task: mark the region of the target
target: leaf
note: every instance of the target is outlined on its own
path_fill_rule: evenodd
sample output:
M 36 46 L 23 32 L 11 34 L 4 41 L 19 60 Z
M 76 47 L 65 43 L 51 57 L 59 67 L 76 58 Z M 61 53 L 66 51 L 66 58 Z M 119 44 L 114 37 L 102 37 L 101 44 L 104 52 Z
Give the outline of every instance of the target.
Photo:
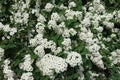
M 37 59 L 39 57 L 37 55 L 33 55 L 32 53 L 31 58 L 33 59 Z
M 68 80 L 74 80 L 78 78 L 79 76 L 79 74 L 77 73 L 75 73 L 73 74 L 69 76 L 68 75 Z
M 16 59 L 11 65 L 13 67 L 14 67 L 18 66 L 21 61 L 20 59 Z
M 16 47 L 16 45 L 14 44 L 8 44 L 6 45 L 1 45 L 2 48 L 7 49 Z
M 56 55 L 63 58 L 67 58 L 67 54 L 62 52 L 61 52 Z

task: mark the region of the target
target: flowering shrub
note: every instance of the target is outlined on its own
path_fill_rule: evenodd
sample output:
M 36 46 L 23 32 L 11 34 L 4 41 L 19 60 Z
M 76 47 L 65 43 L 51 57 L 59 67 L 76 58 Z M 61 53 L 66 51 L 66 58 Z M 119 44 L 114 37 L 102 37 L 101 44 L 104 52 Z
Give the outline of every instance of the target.
M 73 0 L 75 1 L 69 0 L 70 1 L 62 0 L 59 1 L 55 0 L 49 1 L 43 0 L 45 1 L 39 0 L 1 0 L 0 3 L 0 80 L 119 80 L 120 78 L 120 10 L 114 10 L 110 11 L 106 9 L 104 2 L 98 0 L 94 0 L 90 2 L 83 4 L 84 1 L 78 0 Z

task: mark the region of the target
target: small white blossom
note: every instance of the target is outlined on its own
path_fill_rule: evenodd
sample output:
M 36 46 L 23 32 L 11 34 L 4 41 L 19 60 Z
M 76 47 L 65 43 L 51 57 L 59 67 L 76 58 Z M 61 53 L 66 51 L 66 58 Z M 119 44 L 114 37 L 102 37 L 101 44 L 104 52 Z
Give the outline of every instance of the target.
M 37 19 L 38 22 L 44 23 L 46 21 L 45 17 L 41 14 L 40 13 Z
M 78 33 L 72 28 L 70 28 L 69 31 L 72 36 L 76 35 Z
M 4 62 L 3 67 L 4 78 L 8 80 L 14 80 L 14 78 L 13 78 L 15 74 L 11 69 L 11 66 L 9 66 L 10 62 L 7 58 Z
M 36 47 L 34 51 L 34 53 L 40 57 L 43 57 L 45 55 L 44 46 L 40 45 Z
M 55 20 L 56 21 L 60 20 L 60 15 L 59 17 L 58 13 L 52 13 L 51 16 L 51 20 Z
M 19 64 L 20 69 L 22 69 L 26 71 L 33 71 L 33 67 L 31 65 L 33 62 L 33 60 L 32 60 L 30 55 L 28 53 L 26 56 L 25 54 L 24 61 L 24 62 Z
M 23 73 L 20 79 L 21 80 L 34 80 L 33 75 L 31 72 L 26 72 L 28 73 Z
M 64 42 L 63 40 L 62 45 L 64 45 L 64 49 L 67 50 L 71 49 L 71 39 L 67 38 L 64 38 Z
M 111 57 L 109 57 L 112 62 L 112 64 L 116 64 L 120 63 L 120 49 L 116 49 L 115 51 L 111 52 Z
M 48 13 L 49 12 L 53 9 L 54 5 L 50 3 L 47 3 L 45 7 L 45 9 Z
M 82 63 L 82 59 L 80 54 L 76 52 L 70 52 L 67 57 L 66 61 L 69 65 L 70 64 L 71 67 L 74 67 L 78 65 L 79 67 Z
M 48 23 L 48 27 L 49 29 L 53 28 L 55 30 L 57 28 L 57 24 L 55 20 L 50 20 Z
M 73 19 L 75 15 L 75 11 L 70 10 L 66 10 L 65 13 L 66 18 L 69 20 Z
M 43 34 L 45 26 L 43 23 L 37 23 L 35 27 L 36 27 L 37 34 L 38 33 L 39 33 Z
M 69 8 L 76 7 L 76 3 L 74 2 L 70 2 L 69 4 Z

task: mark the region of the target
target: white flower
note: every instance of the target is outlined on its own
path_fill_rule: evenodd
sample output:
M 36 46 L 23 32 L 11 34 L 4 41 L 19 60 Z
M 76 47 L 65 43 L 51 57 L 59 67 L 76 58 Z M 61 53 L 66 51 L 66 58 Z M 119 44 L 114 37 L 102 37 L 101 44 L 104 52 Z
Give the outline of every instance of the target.
M 63 50 L 62 49 L 61 47 L 57 47 L 57 48 L 54 53 L 56 55 Z
M 22 15 L 23 19 L 22 17 L 22 22 L 25 24 L 29 23 L 28 22 L 29 14 L 26 12 L 25 11 Z
M 95 64 L 100 68 L 105 69 L 103 62 L 101 58 L 102 57 L 96 56 L 98 57 L 92 57 L 90 58 L 94 64 Z
M 98 20 L 94 20 L 96 21 L 92 21 L 92 26 L 93 24 L 96 29 L 99 25 L 99 24 Z
M 26 71 L 33 71 L 33 67 L 30 65 L 34 62 L 33 61 L 31 58 L 30 54 L 26 54 L 28 55 L 25 55 L 24 60 L 24 62 L 19 64 L 20 69 L 22 69 Z
M 82 17 L 82 12 L 78 11 L 76 11 L 75 14 L 78 19 L 78 20 L 82 21 L 81 20 L 83 16 Z
M 105 21 L 103 23 L 106 27 L 110 29 L 114 28 L 114 23 Z
M 45 17 L 41 14 L 39 14 L 37 20 L 39 22 L 44 23 L 46 21 Z
M 18 12 L 13 14 L 13 19 L 16 23 L 27 24 L 28 21 L 29 15 L 27 12 L 21 12 L 21 11 L 18 11 Z M 13 21 L 11 20 L 11 21 Z M 11 18 L 12 19 L 12 18 Z
M 94 11 L 94 7 L 89 7 L 89 11 L 92 12 Z
M 34 53 L 40 57 L 40 58 L 44 56 L 45 55 L 44 46 L 40 45 L 35 48 Z
M 19 12 L 15 13 L 14 14 L 13 19 L 14 19 L 16 23 L 22 23 L 22 19 L 21 18 L 22 14 Z
M 47 44 L 46 48 L 50 48 L 52 52 L 55 52 L 56 48 L 56 43 L 51 40 L 47 42 Z
M 69 31 L 72 36 L 76 35 L 78 33 L 72 28 L 70 28 Z
M 38 33 L 39 33 L 43 34 L 45 26 L 43 23 L 37 23 L 35 27 L 36 27 L 37 34 Z
M 91 52 L 97 52 L 100 48 L 101 47 L 97 44 L 94 44 L 90 46 L 87 46 L 87 49 Z
M 68 20 L 73 19 L 75 15 L 75 11 L 70 10 L 66 10 L 65 13 L 65 15 Z
M 20 79 L 21 80 L 34 80 L 33 75 L 31 72 L 26 72 L 28 73 L 23 73 Z
M 51 20 L 55 20 L 56 21 L 60 20 L 60 15 L 59 17 L 58 13 L 52 13 L 51 16 Z
M 93 3 L 94 6 L 98 6 L 100 4 L 100 0 L 94 0 Z
M 49 12 L 53 9 L 54 5 L 50 4 L 52 3 L 47 3 L 45 7 L 45 9 L 48 13 Z
M 50 20 L 48 23 L 48 28 L 51 29 L 51 28 L 56 29 L 57 28 L 57 24 L 55 20 Z
M 103 27 L 99 26 L 100 27 L 94 28 L 100 32 L 102 32 L 103 31 Z
M 11 36 L 15 34 L 17 31 L 17 29 L 15 28 L 11 28 L 10 34 Z
M 84 18 L 82 22 L 81 22 L 84 27 L 89 27 L 90 25 L 90 19 L 88 18 Z
M 116 34 L 111 34 L 112 39 L 114 37 L 116 37 Z
M 67 9 L 66 5 L 65 7 L 64 4 L 61 4 L 59 8 L 59 9 L 63 10 L 61 9 Z
M 63 34 L 63 33 L 65 26 L 65 22 L 61 22 L 57 27 L 58 28 L 54 31 L 58 34 Z
M 10 29 L 9 25 L 4 25 L 3 30 L 6 32 L 10 32 L 10 31 L 11 27 Z
M 91 71 L 89 71 L 90 75 L 90 79 L 92 80 L 96 80 L 95 76 L 96 77 L 100 76 L 98 75 L 100 74 L 94 73 Z
M 9 66 L 10 62 L 7 58 L 4 62 L 3 68 L 4 78 L 8 80 L 14 80 L 14 78 L 13 78 L 15 74 L 11 69 L 11 66 Z
M 105 8 L 102 4 L 100 5 L 99 6 L 98 11 L 101 12 L 105 12 Z
M 64 38 L 64 42 L 63 40 L 62 45 L 63 45 L 65 50 L 67 50 L 71 49 L 71 39 L 68 38 Z
M 116 49 L 115 51 L 111 52 L 111 56 L 109 57 L 112 61 L 112 64 L 116 64 L 120 63 L 120 49 Z
M 76 7 L 76 3 L 74 2 L 70 2 L 69 4 L 69 8 Z
M 82 32 L 80 33 L 79 34 L 79 38 L 82 40 L 86 40 L 87 38 L 86 33 Z
M 43 75 L 53 76 L 54 74 L 54 70 L 56 73 L 65 72 L 63 71 L 67 70 L 67 64 L 63 58 L 55 56 L 50 54 L 46 54 L 42 59 L 37 61 L 36 64 L 36 65 L 43 73 Z
M 35 39 L 30 39 L 29 42 L 31 46 L 36 46 L 37 44 L 37 40 Z
M 64 29 L 64 33 L 63 31 L 62 35 L 65 39 L 66 38 L 70 37 L 69 30 L 68 29 Z
M 69 65 L 70 64 L 71 67 L 74 67 L 78 65 L 79 67 L 81 65 L 82 61 L 81 55 L 79 53 L 75 52 L 70 52 L 67 57 L 66 61 Z

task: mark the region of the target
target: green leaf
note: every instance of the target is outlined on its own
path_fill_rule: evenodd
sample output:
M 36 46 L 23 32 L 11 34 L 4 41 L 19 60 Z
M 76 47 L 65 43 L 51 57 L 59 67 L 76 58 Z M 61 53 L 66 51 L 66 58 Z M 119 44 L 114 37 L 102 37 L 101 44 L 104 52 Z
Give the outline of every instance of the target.
M 37 55 L 33 55 L 32 53 L 31 58 L 33 59 L 37 59 L 39 57 Z

